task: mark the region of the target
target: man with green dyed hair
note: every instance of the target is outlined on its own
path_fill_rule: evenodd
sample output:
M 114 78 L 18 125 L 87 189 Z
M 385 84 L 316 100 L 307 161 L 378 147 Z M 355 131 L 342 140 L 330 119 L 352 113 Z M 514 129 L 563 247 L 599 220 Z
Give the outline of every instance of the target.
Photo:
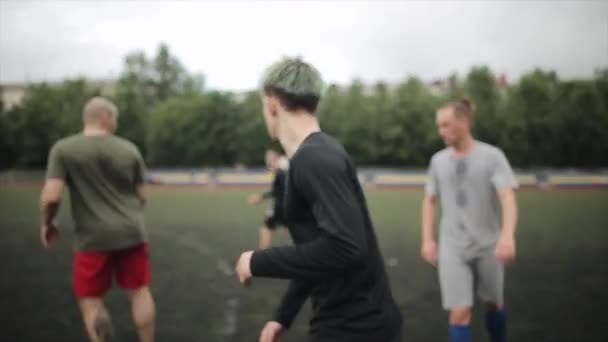
M 290 167 L 287 178 L 284 205 L 286 223 L 295 244 L 242 253 L 236 266 L 239 281 L 247 286 L 253 277 L 290 279 L 289 286 L 274 316 L 263 328 L 259 342 L 278 342 L 285 329 L 289 328 L 299 310 L 308 297 L 312 298 L 313 316 L 310 322 L 309 342 L 368 342 L 372 341 L 395 342 L 401 339 L 401 316 L 391 292 L 387 275 L 361 185 L 358 180 L 356 169 L 350 157 L 339 142 L 321 131 L 316 113 L 323 89 L 321 75 L 313 66 L 299 59 L 286 58 L 272 65 L 265 74 L 261 83 L 265 121 L 271 138 L 279 140 L 290 159 Z
M 294 59 L 286 58 L 268 67 L 261 83 L 263 93 L 268 92 L 271 88 L 275 90 L 281 90 L 292 95 L 301 96 L 307 95 L 317 97 L 317 103 L 320 98 L 323 90 L 323 81 L 321 75 L 318 70 L 311 65 L 304 62 L 297 58 Z

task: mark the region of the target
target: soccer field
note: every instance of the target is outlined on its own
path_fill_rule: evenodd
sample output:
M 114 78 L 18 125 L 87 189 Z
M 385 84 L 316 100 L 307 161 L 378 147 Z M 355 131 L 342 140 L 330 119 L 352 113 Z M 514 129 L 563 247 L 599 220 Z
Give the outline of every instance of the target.
M 257 232 L 263 218 L 264 206 L 251 207 L 244 204 L 248 191 L 199 191 L 193 188 L 153 188 L 146 215 L 152 249 L 153 287 L 158 309 L 157 342 L 202 341 L 256 341 L 259 331 L 272 312 L 286 286 L 284 281 L 256 279 L 249 289 L 240 288 L 232 272 L 234 261 L 241 251 L 257 246 Z M 521 191 L 519 195 L 521 216 L 518 234 L 518 261 L 508 270 L 506 296 L 509 315 L 509 341 L 605 341 L 608 316 L 608 192 L 580 191 Z M 72 237 L 68 206 L 64 204 L 60 217 L 63 237 L 54 252 L 45 252 L 40 246 L 38 235 L 37 187 L 5 187 L 0 190 L 0 256 L 3 260 L 0 281 L 2 341 L 85 341 L 85 335 L 71 287 Z M 404 341 L 447 341 L 446 313 L 442 313 L 435 270 L 419 258 L 419 218 L 421 191 L 370 191 L 368 200 L 396 299 L 404 315 Z M 117 291 L 112 291 L 108 303 L 120 341 L 136 341 L 126 297 Z M 309 311 L 306 306 L 285 341 L 304 341 Z M 475 341 L 485 341 L 481 312 L 477 311 L 474 325 Z M 274 243 L 289 243 L 286 231 L 278 231 Z

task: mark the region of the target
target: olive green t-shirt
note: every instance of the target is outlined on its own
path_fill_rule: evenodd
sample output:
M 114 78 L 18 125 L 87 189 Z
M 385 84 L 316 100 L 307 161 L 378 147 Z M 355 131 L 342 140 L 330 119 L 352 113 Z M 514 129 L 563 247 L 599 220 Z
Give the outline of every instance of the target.
M 145 181 L 145 164 L 137 147 L 129 141 L 113 135 L 91 136 L 78 134 L 60 140 L 52 148 L 49 155 L 46 179 L 61 179 L 65 181 L 70 192 L 72 215 L 75 225 L 76 249 L 80 251 L 104 251 L 128 248 L 147 240 L 144 227 L 143 202 L 137 194 L 137 186 Z

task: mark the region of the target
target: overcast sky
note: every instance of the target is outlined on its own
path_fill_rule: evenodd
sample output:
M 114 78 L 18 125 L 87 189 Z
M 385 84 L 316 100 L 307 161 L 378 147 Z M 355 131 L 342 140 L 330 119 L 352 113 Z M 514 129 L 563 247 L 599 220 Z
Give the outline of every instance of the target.
M 456 72 L 465 73 L 473 64 L 487 64 L 497 73 L 505 73 L 513 79 L 536 66 L 556 70 L 563 78 L 590 77 L 595 67 L 608 67 L 608 1 L 488 2 L 339 1 L 328 3 L 324 1 L 248 1 L 180 1 L 42 1 L 0 0 L 0 82 L 55 80 L 82 75 L 94 78 L 113 78 L 120 74 L 123 56 L 130 51 L 141 49 L 152 54 L 160 41 L 165 41 L 189 71 L 204 73 L 208 87 L 239 90 L 255 87 L 263 68 L 284 55 L 300 55 L 317 66 L 328 81 L 344 83 L 356 77 L 371 82 L 379 80 L 394 82 L 413 74 L 429 80 Z

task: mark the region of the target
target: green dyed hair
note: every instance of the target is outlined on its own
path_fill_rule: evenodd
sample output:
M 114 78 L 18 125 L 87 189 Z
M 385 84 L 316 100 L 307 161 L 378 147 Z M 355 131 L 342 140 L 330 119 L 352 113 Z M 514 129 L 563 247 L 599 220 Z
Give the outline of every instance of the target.
M 268 67 L 263 76 L 261 82 L 261 90 L 265 92 L 276 90 L 292 95 L 299 96 L 314 96 L 320 98 L 323 91 L 323 81 L 320 72 L 314 66 L 297 58 L 284 58 Z

